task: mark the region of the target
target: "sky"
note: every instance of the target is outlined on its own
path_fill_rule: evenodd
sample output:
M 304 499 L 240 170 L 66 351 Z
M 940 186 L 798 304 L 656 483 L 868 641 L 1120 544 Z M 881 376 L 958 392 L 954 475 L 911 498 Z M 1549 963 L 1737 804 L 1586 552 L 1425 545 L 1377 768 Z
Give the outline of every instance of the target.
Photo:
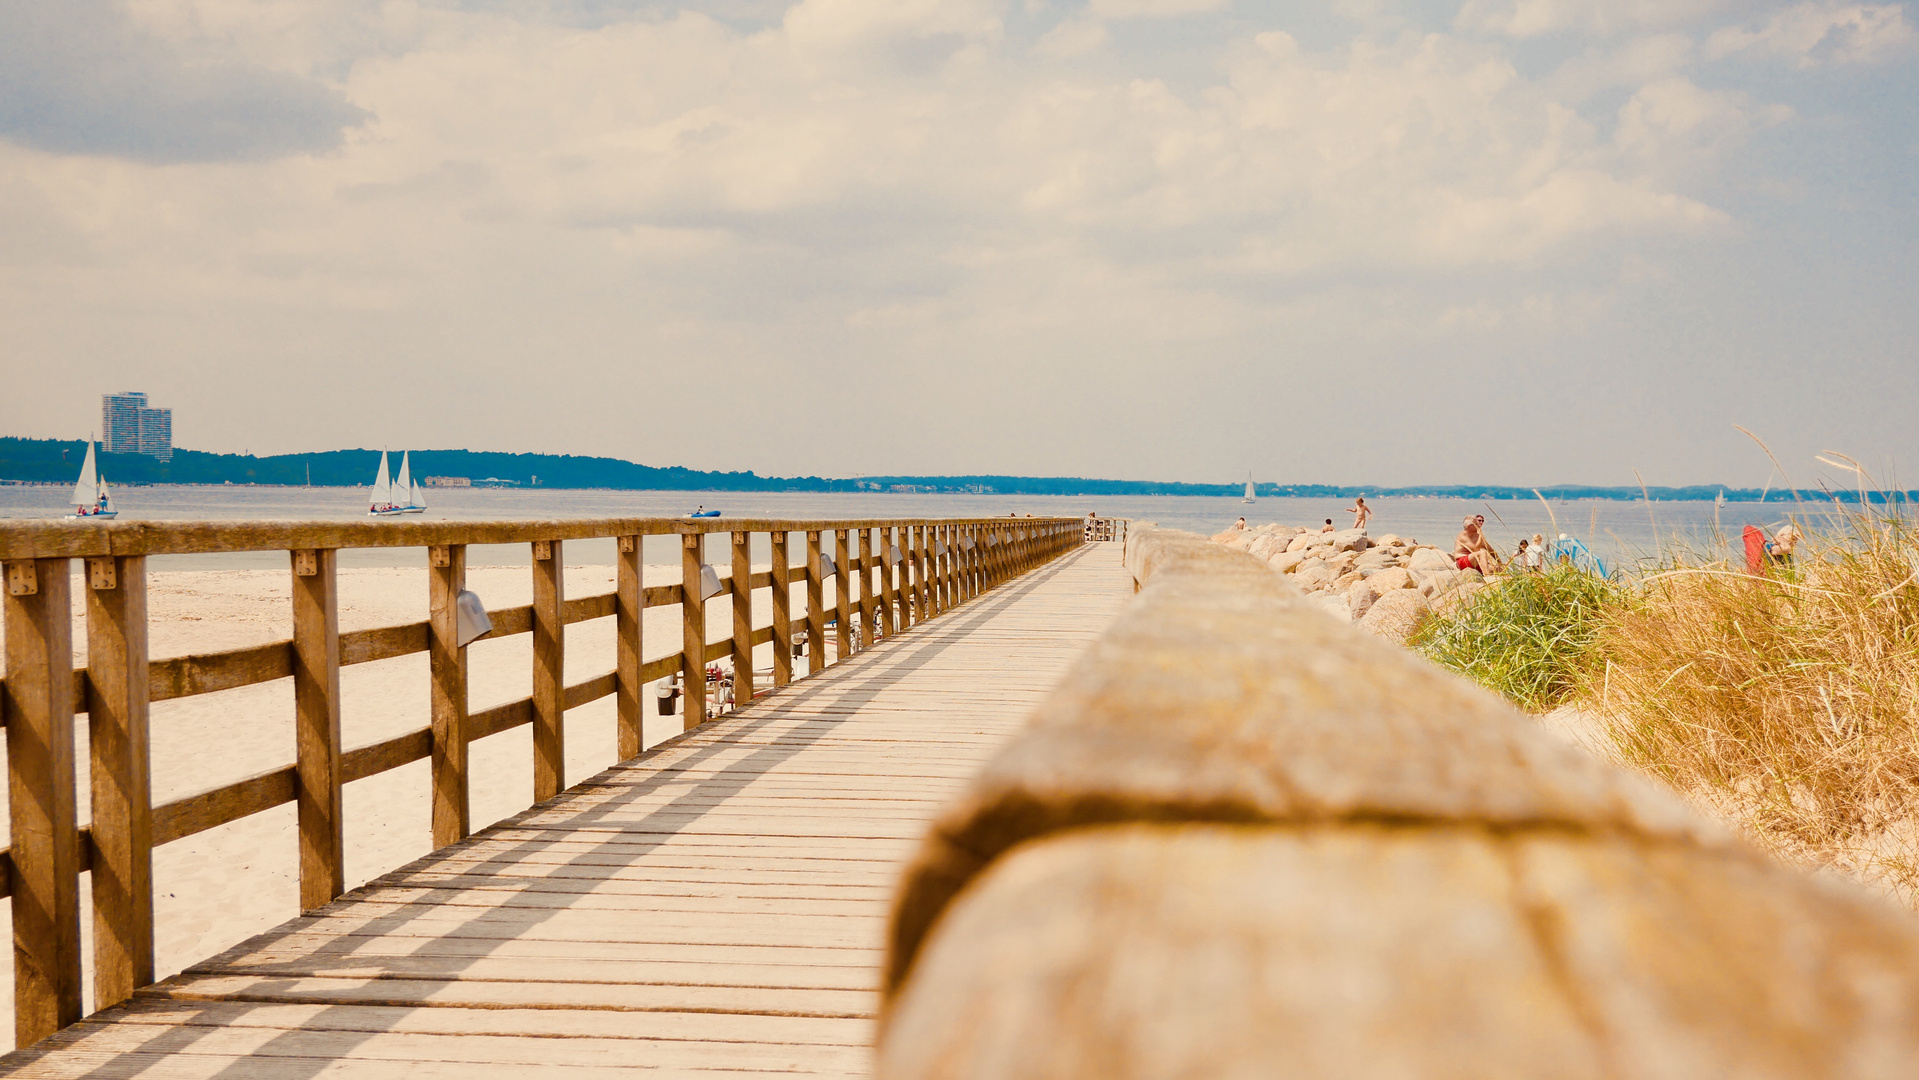
M 99 394 L 132 388 L 173 409 L 176 446 L 269 454 L 365 445 L 569 453 L 788 475 L 996 473 L 1284 483 L 1767 484 L 1775 465 L 1735 424 L 1758 434 L 1794 484 L 1857 482 L 1816 456 L 1850 453 L 1881 482 L 1919 483 L 1919 25 L 1907 4 L 1696 0 L 718 0 L 697 4 L 628 0 L 0 0 L 0 434 L 80 439 L 99 426 Z

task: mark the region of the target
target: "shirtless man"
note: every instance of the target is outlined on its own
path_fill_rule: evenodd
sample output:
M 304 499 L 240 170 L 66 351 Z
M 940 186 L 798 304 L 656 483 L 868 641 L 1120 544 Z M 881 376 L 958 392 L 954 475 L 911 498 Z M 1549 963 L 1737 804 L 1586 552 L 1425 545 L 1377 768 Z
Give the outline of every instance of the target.
M 1461 569 L 1470 568 L 1478 569 L 1484 575 L 1494 573 L 1499 569 L 1499 557 L 1483 534 L 1484 516 L 1469 516 L 1464 519 L 1461 533 L 1456 537 L 1454 554 L 1456 563 Z
M 1321 534 L 1335 532 L 1336 530 L 1331 520 L 1331 519 L 1325 519 L 1325 523 L 1321 530 Z
M 1372 514 L 1371 510 L 1366 504 L 1363 496 L 1358 496 L 1354 507 L 1348 508 L 1347 512 L 1355 515 L 1354 528 L 1364 532 Z

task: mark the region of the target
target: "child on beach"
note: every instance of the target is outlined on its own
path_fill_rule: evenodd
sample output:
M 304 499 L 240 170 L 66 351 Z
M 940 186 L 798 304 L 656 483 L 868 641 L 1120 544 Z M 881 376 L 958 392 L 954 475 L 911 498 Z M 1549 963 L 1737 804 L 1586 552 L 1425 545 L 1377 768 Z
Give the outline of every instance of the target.
M 1336 530 L 1331 519 L 1326 519 L 1323 528 L 1321 529 L 1321 533 L 1330 533 L 1336 531 Z
M 1355 506 L 1347 509 L 1347 512 L 1355 515 L 1354 527 L 1362 532 L 1366 530 L 1372 512 L 1366 504 L 1363 495 L 1357 497 Z

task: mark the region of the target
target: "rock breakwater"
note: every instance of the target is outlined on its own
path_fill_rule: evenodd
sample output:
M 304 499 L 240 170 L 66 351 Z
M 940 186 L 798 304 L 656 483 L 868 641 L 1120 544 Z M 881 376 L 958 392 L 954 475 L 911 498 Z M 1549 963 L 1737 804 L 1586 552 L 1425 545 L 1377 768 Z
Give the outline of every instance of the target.
M 1341 621 L 1354 624 L 1381 637 L 1404 643 L 1427 612 L 1454 610 L 1486 585 L 1477 569 L 1458 570 L 1454 558 L 1434 546 L 1392 534 L 1373 537 L 1361 529 L 1322 531 L 1273 523 L 1253 528 L 1233 528 L 1215 535 L 1211 540 L 1260 558 L 1300 587 L 1315 606 Z

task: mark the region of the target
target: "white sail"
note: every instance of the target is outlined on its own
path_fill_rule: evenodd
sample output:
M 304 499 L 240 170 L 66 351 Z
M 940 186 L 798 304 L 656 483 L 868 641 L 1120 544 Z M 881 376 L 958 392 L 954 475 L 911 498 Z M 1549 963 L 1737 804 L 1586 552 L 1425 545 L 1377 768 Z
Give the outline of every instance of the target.
M 369 498 L 370 510 L 380 509 L 392 504 L 393 500 L 392 486 L 389 478 L 387 454 L 383 449 L 376 474 L 372 483 Z
M 90 440 L 87 445 L 87 451 L 78 480 L 74 489 L 72 499 L 76 507 L 94 507 L 99 494 L 99 485 L 96 467 L 94 443 Z
M 410 452 L 403 451 L 402 459 L 397 476 L 394 481 L 394 487 L 392 501 L 401 506 L 412 505 L 413 488 L 410 471 Z
M 1254 484 L 1249 480 L 1245 486 L 1244 498 L 1250 501 L 1256 498 Z

